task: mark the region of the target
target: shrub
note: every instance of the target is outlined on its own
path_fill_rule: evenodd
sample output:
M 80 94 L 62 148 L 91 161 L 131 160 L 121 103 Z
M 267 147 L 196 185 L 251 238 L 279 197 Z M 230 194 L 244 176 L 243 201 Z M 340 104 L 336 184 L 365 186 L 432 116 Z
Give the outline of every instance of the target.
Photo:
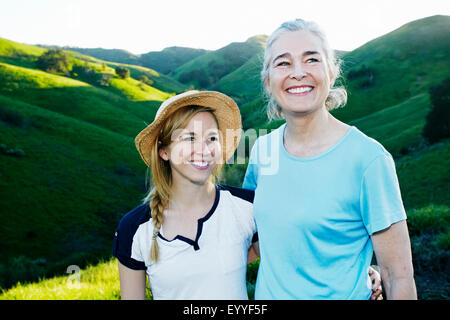
M 9 155 L 17 157 L 21 157 L 25 156 L 25 152 L 21 149 L 10 149 L 6 151 L 6 154 Z
M 44 53 L 38 58 L 37 63 L 38 68 L 44 71 L 54 73 L 60 73 L 69 74 L 70 60 L 67 54 L 63 50 L 59 49 L 50 49 Z
M 16 127 L 24 128 L 27 125 L 28 119 L 27 119 L 19 113 L 13 110 L 5 109 L 0 106 L 0 120 L 1 120 L 7 123 Z
M 154 81 L 150 79 L 145 75 L 142 75 L 137 79 L 143 83 L 148 85 L 151 86 L 153 85 Z
M 102 74 L 100 78 L 101 79 L 98 79 L 97 83 L 99 86 L 106 87 L 110 86 L 110 81 L 112 77 L 112 75 L 108 74 Z
M 126 68 L 118 66 L 117 68 L 116 66 L 115 72 L 118 76 L 119 78 L 124 79 L 129 78 L 130 76 L 130 70 Z
M 427 116 L 425 125 L 423 131 L 423 135 L 430 143 L 434 143 L 446 138 L 450 138 L 450 78 L 447 78 L 441 83 L 430 88 L 429 91 L 430 99 L 432 103 L 431 109 Z
M 45 272 L 46 259 L 39 259 L 33 260 L 27 257 L 23 256 L 19 256 L 12 259 L 9 263 L 5 272 L 4 270 L 5 275 L 4 286 L 10 286 L 18 282 L 28 282 L 35 281 L 44 276 Z
M 86 63 L 85 65 L 74 65 L 72 69 L 72 75 L 76 77 L 78 77 L 83 81 L 93 84 L 98 83 L 99 79 L 102 76 L 99 74 Z
M 408 211 L 408 226 L 411 236 L 419 236 L 425 233 L 432 234 L 437 234 L 441 232 L 445 232 L 448 230 L 450 222 L 450 209 L 445 206 L 437 206 L 431 205 L 426 207 L 418 209 L 413 209 Z
M 21 149 L 8 149 L 6 145 L 4 144 L 0 144 L 0 153 L 7 155 L 19 157 L 21 157 L 25 156 L 25 152 Z
M 450 249 L 450 232 L 446 232 L 448 233 L 441 233 L 436 243 L 439 248 L 443 250 L 449 251 Z

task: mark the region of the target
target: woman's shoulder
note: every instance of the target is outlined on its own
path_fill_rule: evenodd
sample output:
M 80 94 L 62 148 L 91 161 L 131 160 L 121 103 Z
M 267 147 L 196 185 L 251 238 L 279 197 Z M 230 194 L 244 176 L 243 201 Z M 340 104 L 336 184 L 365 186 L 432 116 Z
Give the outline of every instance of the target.
M 130 229 L 136 230 L 140 225 L 149 221 L 151 217 L 149 203 L 145 203 L 136 207 L 125 214 L 121 219 L 119 223 L 119 229 L 126 230 L 132 230 Z
M 255 145 L 258 144 L 269 144 L 274 141 L 275 142 L 279 140 L 280 139 L 280 135 L 282 135 L 286 126 L 286 124 L 284 121 L 278 128 L 272 129 L 267 134 L 263 134 L 263 131 L 260 131 L 259 134 L 258 138 L 256 140 Z
M 380 142 L 361 131 L 356 127 L 352 126 L 350 130 L 352 130 L 351 141 L 351 145 L 353 150 L 360 153 L 369 161 L 374 159 L 382 155 L 389 157 L 391 157 L 390 153 L 386 149 Z
M 255 192 L 252 190 L 237 187 L 219 184 L 220 185 L 217 185 L 218 190 L 228 191 L 233 197 L 236 197 L 249 202 L 253 203 Z

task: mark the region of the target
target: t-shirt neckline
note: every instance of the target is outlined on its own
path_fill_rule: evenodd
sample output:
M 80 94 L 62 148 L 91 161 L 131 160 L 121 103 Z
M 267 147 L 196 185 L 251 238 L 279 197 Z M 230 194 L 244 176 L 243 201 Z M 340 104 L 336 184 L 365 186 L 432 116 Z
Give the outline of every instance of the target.
M 203 229 L 203 224 L 212 216 L 216 209 L 218 205 L 220 198 L 220 192 L 217 186 L 215 186 L 216 191 L 215 198 L 213 205 L 207 214 L 197 220 L 197 233 L 195 239 L 195 240 L 185 237 L 181 235 L 177 235 L 171 240 L 166 239 L 161 233 L 162 232 L 158 232 L 158 237 L 168 243 L 172 243 L 176 240 L 179 240 L 184 242 L 192 246 L 193 246 L 194 250 L 199 250 L 200 248 L 198 243 L 202 233 Z
M 290 159 L 297 161 L 304 162 L 313 161 L 323 157 L 330 153 L 334 150 L 345 141 L 348 136 L 356 129 L 354 126 L 350 126 L 350 127 L 344 135 L 344 136 L 339 139 L 335 144 L 319 154 L 311 157 L 298 157 L 291 154 L 287 151 L 284 145 L 284 135 L 287 124 L 288 123 L 284 123 L 280 128 L 279 138 L 280 148 L 282 151 L 282 153 Z

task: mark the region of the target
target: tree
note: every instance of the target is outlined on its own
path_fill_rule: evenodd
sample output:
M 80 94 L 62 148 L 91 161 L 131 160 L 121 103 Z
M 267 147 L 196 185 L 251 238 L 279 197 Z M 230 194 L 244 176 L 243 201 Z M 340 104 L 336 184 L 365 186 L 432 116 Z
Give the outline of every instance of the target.
M 431 143 L 434 143 L 446 138 L 450 138 L 450 78 L 446 78 L 443 82 L 430 88 L 429 91 L 430 99 L 432 104 L 431 109 L 427 116 L 423 132 L 423 136 Z
M 66 52 L 61 49 L 50 49 L 45 52 L 38 58 L 37 63 L 38 68 L 44 71 L 54 73 L 60 73 L 68 74 L 70 66 L 70 60 Z
M 118 66 L 117 68 L 116 66 L 115 72 L 118 76 L 119 78 L 124 79 L 129 78 L 130 76 L 130 70 L 126 68 Z
M 148 85 L 151 86 L 153 85 L 154 81 L 150 79 L 145 75 L 142 75 L 137 79 L 143 83 Z

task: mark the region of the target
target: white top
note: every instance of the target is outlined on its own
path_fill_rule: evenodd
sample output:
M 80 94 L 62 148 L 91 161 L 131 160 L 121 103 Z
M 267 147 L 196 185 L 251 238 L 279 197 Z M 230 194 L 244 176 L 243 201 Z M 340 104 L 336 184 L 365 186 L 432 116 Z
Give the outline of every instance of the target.
M 202 218 L 198 220 L 198 228 L 195 241 L 179 235 L 170 241 L 164 238 L 164 229 L 160 230 L 157 240 L 159 248 L 159 259 L 157 263 L 149 260 L 153 231 L 153 224 L 148 203 L 135 208 L 123 217 L 120 222 L 114 238 L 113 253 L 123 265 L 135 270 L 146 270 L 154 299 L 162 299 L 205 300 L 210 299 L 243 300 L 248 299 L 246 284 L 247 255 L 252 239 L 256 231 L 256 227 L 253 215 L 253 191 L 233 187 L 218 185 L 216 189 L 216 196 L 214 204 L 210 211 Z

